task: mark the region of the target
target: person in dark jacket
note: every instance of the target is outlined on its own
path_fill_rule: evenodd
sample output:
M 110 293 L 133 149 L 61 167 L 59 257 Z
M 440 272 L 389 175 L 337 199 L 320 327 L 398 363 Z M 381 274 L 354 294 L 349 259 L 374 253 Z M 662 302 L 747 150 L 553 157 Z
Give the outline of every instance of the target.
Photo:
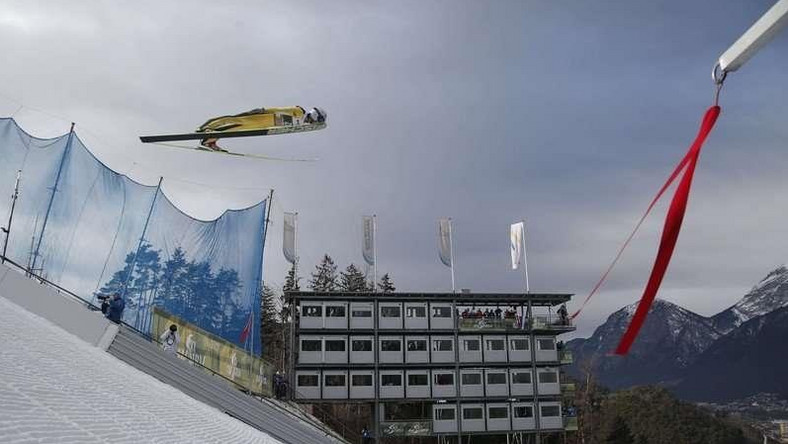
M 120 323 L 122 319 L 123 312 L 125 308 L 125 301 L 121 298 L 119 294 L 115 293 L 112 298 L 110 302 L 109 308 L 106 315 L 109 320 L 116 323 Z

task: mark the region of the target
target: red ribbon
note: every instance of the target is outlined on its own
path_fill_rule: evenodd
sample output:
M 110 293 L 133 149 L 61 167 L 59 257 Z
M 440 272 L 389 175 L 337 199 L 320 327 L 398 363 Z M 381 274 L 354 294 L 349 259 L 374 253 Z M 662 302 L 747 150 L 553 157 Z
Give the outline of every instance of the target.
M 687 204 L 693 177 L 702 146 L 713 127 L 721 110 L 719 106 L 712 106 L 706 112 L 698 135 L 686 154 L 653 200 L 640 222 L 645 218 L 662 194 L 683 170 L 684 173 L 674 195 L 667 214 L 659 247 L 653 268 L 642 297 L 638 305 L 635 313 L 627 329 L 614 352 L 618 355 L 626 355 L 637 336 L 644 322 L 658 290 L 668 266 L 679 235 Z

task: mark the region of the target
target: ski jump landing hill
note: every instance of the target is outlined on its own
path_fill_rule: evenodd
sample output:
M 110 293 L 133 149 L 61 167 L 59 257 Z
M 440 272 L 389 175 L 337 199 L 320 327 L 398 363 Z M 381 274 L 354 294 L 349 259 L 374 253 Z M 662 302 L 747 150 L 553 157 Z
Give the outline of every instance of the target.
M 113 324 L 76 297 L 32 278 L 7 265 L 0 265 L 0 400 L 0 442 L 134 442 L 145 441 L 190 442 L 327 443 L 344 441 L 312 417 L 271 400 L 260 400 L 244 394 L 228 381 L 210 374 L 186 361 L 163 353 L 159 347 L 131 328 Z

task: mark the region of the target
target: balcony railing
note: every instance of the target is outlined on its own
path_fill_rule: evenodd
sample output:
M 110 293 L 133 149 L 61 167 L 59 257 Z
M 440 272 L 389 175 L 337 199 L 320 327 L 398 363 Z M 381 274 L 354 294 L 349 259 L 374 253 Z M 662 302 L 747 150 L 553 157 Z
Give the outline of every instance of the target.
M 526 330 L 545 330 L 570 331 L 576 329 L 569 320 L 562 320 L 554 316 L 536 316 L 531 318 L 529 323 L 527 317 L 524 327 L 519 317 L 502 318 L 492 317 L 481 317 L 471 316 L 458 318 L 458 329 L 464 331 L 503 331 Z
M 380 426 L 381 436 L 428 436 L 432 435 L 432 421 L 428 420 L 416 420 L 412 421 L 401 421 L 381 422 Z
M 573 356 L 571 351 L 567 350 L 563 349 L 565 350 L 559 350 L 559 360 L 561 364 L 572 364 L 573 362 Z
M 564 417 L 564 429 L 567 431 L 577 431 L 578 429 L 578 423 L 577 418 L 576 416 L 572 416 L 570 417 Z
M 572 393 L 574 392 L 576 388 L 574 383 L 561 383 L 560 385 L 560 389 L 562 393 Z

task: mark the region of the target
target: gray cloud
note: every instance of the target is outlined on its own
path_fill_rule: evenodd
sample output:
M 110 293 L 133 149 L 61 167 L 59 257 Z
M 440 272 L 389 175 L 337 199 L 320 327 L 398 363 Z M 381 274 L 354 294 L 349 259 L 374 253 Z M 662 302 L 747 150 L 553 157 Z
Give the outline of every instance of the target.
M 30 131 L 43 136 L 62 134 L 73 119 L 83 140 L 109 166 L 149 185 L 164 175 L 164 188 L 175 203 L 198 218 L 216 217 L 226 208 L 244 207 L 277 190 L 264 272 L 271 282 L 281 282 L 287 266 L 281 255 L 281 212 L 300 212 L 300 244 L 305 275 L 326 251 L 342 265 L 360 262 L 361 214 L 379 215 L 379 263 L 403 290 L 446 290 L 450 284 L 448 270 L 437 261 L 436 218 L 454 217 L 458 285 L 475 290 L 521 290 L 523 276 L 508 269 L 508 223 L 527 219 L 532 289 L 586 294 L 695 134 L 699 120 L 713 93 L 708 74 L 716 57 L 770 6 L 771 2 L 631 2 L 614 0 L 593 2 L 564 1 L 298 2 L 81 2 L 25 1 L 5 5 L 0 24 L 5 63 L 0 75 L 0 92 L 27 105 L 15 117 Z M 727 307 L 772 267 L 785 261 L 785 181 L 788 97 L 784 84 L 788 35 L 783 35 L 729 79 L 722 98 L 723 113 L 701 159 L 685 225 L 661 295 L 707 315 Z M 258 107 L 293 104 L 326 107 L 331 117 L 329 129 L 318 133 L 227 142 L 233 149 L 277 156 L 320 157 L 320 162 L 306 164 L 232 159 L 138 144 L 138 134 L 190 130 L 210 116 Z M 655 252 L 665 206 L 658 208 L 580 323 L 580 333 L 587 333 L 614 309 L 639 298 Z M 11 113 L 18 107 L 12 100 L 0 97 L 0 113 Z M 65 117 L 64 121 L 31 108 Z

